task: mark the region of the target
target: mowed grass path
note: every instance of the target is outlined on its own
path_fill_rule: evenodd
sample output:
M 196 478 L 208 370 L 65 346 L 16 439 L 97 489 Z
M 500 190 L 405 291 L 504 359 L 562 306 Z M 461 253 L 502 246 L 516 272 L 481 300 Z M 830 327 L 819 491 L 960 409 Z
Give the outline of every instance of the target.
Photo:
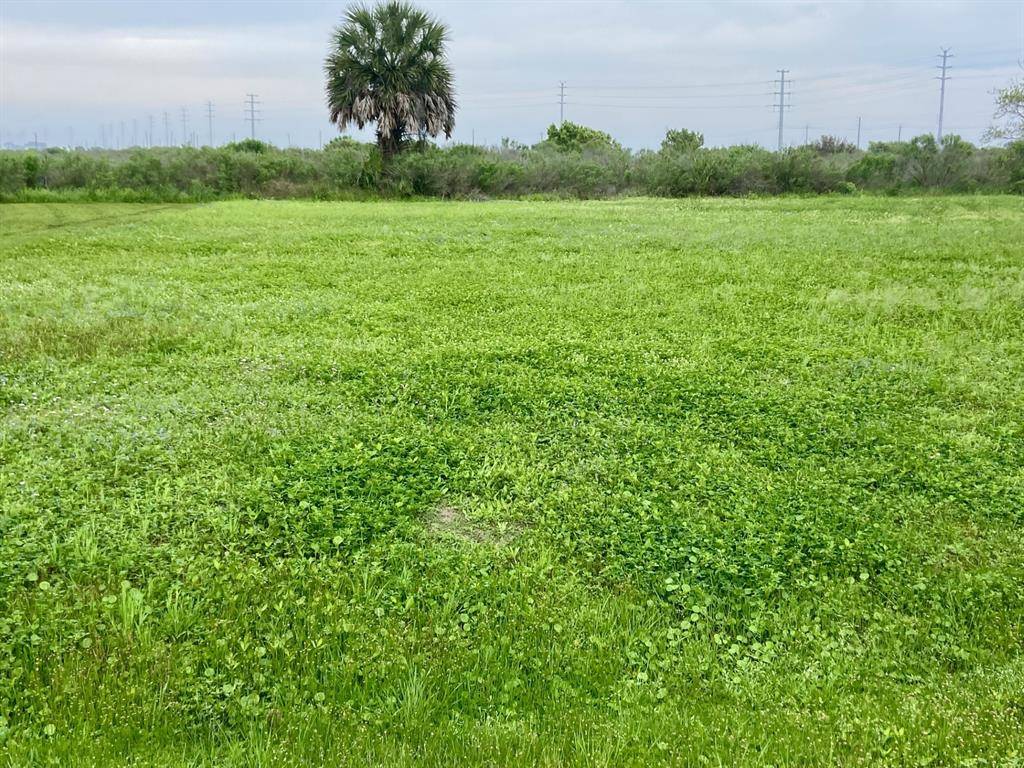
M 573 202 L 383 203 L 227 202 L 204 206 L 6 205 L 0 215 L 0 765 L 866 765 L 1020 766 L 1024 746 L 1024 200 L 974 197 Z

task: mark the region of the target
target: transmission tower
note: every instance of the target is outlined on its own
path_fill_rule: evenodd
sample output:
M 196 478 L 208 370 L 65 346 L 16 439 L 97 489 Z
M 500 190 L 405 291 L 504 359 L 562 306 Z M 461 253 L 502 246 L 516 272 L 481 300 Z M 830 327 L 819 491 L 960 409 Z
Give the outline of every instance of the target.
M 188 121 L 188 111 L 186 107 L 181 107 L 182 133 L 182 146 L 189 144 Z
M 257 108 L 260 103 L 257 94 L 247 94 L 246 107 L 247 116 L 246 118 L 250 123 L 251 138 L 255 139 L 255 123 L 260 119 L 256 116 L 258 112 Z
M 940 79 L 940 100 L 938 120 L 937 139 L 941 145 L 943 134 L 944 100 L 945 94 L 946 82 L 949 78 L 946 71 L 950 68 L 948 64 L 948 59 L 953 57 L 949 49 L 945 47 L 939 55 L 942 60 L 941 64 L 937 68 L 941 70 L 941 75 L 935 79 Z
M 208 127 L 208 138 L 210 147 L 214 147 L 213 130 L 213 105 L 212 101 L 208 101 L 206 105 L 207 109 Z
M 559 97 L 560 117 L 559 124 L 564 124 L 565 91 L 565 82 L 561 81 L 559 85 Z
M 1019 50 L 1020 52 L 1018 60 L 1018 66 L 1024 71 L 1024 5 L 1022 5 L 1020 9 L 1019 18 Z
M 790 70 L 783 69 L 778 70 L 780 77 L 773 82 L 778 85 L 778 90 L 772 94 L 778 97 L 778 102 L 772 106 L 778 110 L 779 115 L 778 126 L 778 150 L 782 151 L 784 143 L 784 118 L 785 110 L 791 108 L 791 104 L 787 103 L 787 96 L 792 96 L 786 89 L 787 84 L 791 86 L 793 81 L 786 81 L 786 76 Z

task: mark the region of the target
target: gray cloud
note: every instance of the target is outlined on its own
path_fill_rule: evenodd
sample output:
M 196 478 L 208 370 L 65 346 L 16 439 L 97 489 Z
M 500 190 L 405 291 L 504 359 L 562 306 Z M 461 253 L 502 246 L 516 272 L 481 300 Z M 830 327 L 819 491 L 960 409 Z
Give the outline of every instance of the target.
M 704 130 L 711 142 L 774 141 L 776 118 L 769 106 L 775 69 L 785 66 L 795 82 L 786 141 L 799 143 L 805 134 L 836 133 L 854 138 L 857 116 L 863 119 L 863 140 L 894 137 L 901 124 L 905 135 L 933 130 L 938 96 L 933 67 L 939 45 L 953 46 L 956 56 L 947 101 L 947 126 L 976 140 L 991 116 L 991 90 L 1017 73 L 1019 2 L 872 3 L 430 2 L 424 4 L 452 27 L 451 55 L 461 101 L 456 139 L 496 142 L 502 136 L 534 142 L 557 116 L 557 82 L 567 81 L 567 117 L 607 130 L 631 147 L 656 146 L 667 126 L 686 126 Z M 44 133 L 51 143 L 65 143 L 70 128 L 79 142 L 96 141 L 102 124 L 145 124 L 151 114 L 159 125 L 166 110 L 180 141 L 182 106 L 204 139 L 203 103 L 215 102 L 215 131 L 221 139 L 246 133 L 242 104 L 246 92 L 260 93 L 264 110 L 259 134 L 274 141 L 310 145 L 333 135 L 322 105 L 322 61 L 328 36 L 343 6 L 334 2 L 29 3 L 7 0 L 0 7 L 0 127 L 5 141 Z

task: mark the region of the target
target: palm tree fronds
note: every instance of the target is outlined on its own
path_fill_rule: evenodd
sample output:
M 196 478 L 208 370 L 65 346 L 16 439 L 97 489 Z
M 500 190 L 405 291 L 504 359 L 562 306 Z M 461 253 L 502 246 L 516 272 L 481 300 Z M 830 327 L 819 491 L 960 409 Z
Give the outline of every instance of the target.
M 329 119 L 341 129 L 353 123 L 360 128 L 376 122 L 378 139 L 383 153 L 388 156 L 397 151 L 406 138 L 425 135 L 450 137 L 454 127 L 456 106 L 451 73 L 445 58 L 445 47 L 449 34 L 444 25 L 403 0 L 389 0 L 371 7 L 356 5 L 347 10 L 342 24 L 333 31 L 329 52 L 324 63 Z

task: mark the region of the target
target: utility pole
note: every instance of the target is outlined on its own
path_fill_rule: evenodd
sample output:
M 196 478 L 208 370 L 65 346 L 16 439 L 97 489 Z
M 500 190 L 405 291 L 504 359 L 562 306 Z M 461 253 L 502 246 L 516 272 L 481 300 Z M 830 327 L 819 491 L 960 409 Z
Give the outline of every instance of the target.
M 322 134 L 322 130 L 318 131 L 318 137 L 319 149 L 322 150 L 323 148 Z
M 902 126 L 901 123 L 898 127 L 898 130 L 897 143 L 901 143 L 902 130 Z
M 1018 60 L 1018 65 L 1022 71 L 1024 68 L 1024 5 L 1020 9 L 1019 17 L 1020 21 L 1019 26 L 1019 38 L 1020 54 Z
M 182 146 L 189 144 L 188 121 L 188 112 L 186 107 L 181 107 L 182 131 Z
M 165 111 L 163 113 L 163 118 L 165 133 L 165 146 L 170 146 L 171 141 L 170 136 L 170 126 L 169 113 Z
M 247 94 L 247 99 L 246 110 L 248 113 L 248 119 L 250 123 L 251 133 L 251 138 L 255 139 L 255 123 L 257 120 L 257 109 L 256 109 L 260 102 L 257 101 L 258 94 Z
M 560 116 L 559 123 L 561 126 L 564 122 L 565 91 L 565 82 L 560 80 L 559 89 L 559 96 Z
M 941 70 L 941 75 L 935 79 L 940 79 L 940 101 L 938 121 L 937 139 L 939 144 L 941 144 L 943 136 L 944 101 L 946 82 L 949 78 L 946 71 L 950 68 L 947 62 L 952 56 L 949 48 L 943 48 L 940 56 L 942 60 L 941 65 L 937 68 Z
M 786 102 L 787 93 L 786 88 L 787 83 L 786 78 L 786 74 L 790 71 L 785 69 L 779 69 L 780 78 L 774 82 L 779 85 L 779 90 L 773 93 L 779 97 L 778 103 L 774 107 L 779 111 L 778 132 L 778 151 L 782 151 L 784 142 L 784 114 L 786 109 L 790 107 Z
M 132 143 L 134 147 L 139 147 L 138 138 L 138 128 L 137 119 L 133 117 L 132 122 Z
M 208 132 L 209 146 L 214 147 L 213 130 L 213 105 L 212 101 L 208 101 L 207 104 Z
M 809 144 L 809 125 L 805 123 L 805 140 L 804 142 L 805 146 Z
M 860 149 L 861 139 L 861 132 L 862 118 L 858 116 L 857 130 L 857 134 L 856 145 L 857 149 Z
M 148 130 L 147 143 L 148 147 L 152 148 L 154 141 L 154 119 L 151 113 L 148 117 Z

